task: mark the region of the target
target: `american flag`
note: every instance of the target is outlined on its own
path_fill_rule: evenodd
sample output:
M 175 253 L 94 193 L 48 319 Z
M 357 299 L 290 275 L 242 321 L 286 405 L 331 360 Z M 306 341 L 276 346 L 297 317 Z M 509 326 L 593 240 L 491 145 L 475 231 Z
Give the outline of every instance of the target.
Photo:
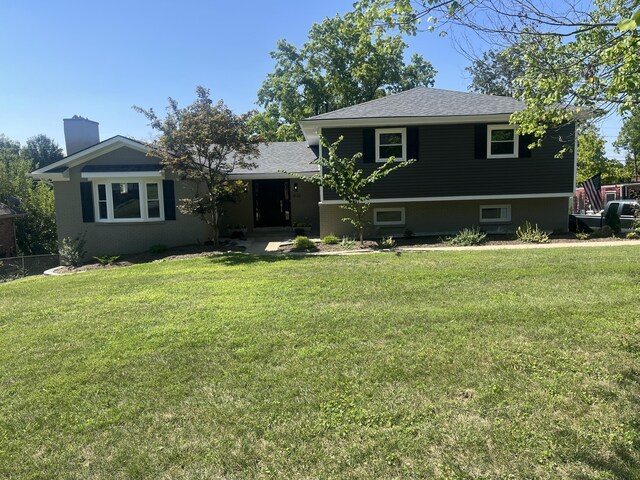
M 583 182 L 583 186 L 588 197 L 593 210 L 599 212 L 603 208 L 601 196 L 601 187 L 602 183 L 601 178 L 601 173 L 599 173 Z

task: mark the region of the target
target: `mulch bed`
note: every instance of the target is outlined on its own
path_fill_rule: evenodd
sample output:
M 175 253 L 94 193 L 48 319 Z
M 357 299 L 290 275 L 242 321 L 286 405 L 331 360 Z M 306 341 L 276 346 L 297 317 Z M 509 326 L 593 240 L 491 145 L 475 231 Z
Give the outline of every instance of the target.
M 435 248 L 452 246 L 443 241 L 443 237 L 439 236 L 429 236 L 427 237 L 396 238 L 396 247 L 402 247 L 419 248 L 424 247 Z M 350 251 L 362 251 L 379 250 L 376 241 L 366 241 L 363 248 L 358 241 L 353 247 L 345 248 L 339 244 L 333 245 L 327 245 L 320 243 L 316 243 L 316 248 L 308 250 L 301 250 L 307 252 L 333 252 L 349 250 Z M 625 241 L 625 238 L 615 237 L 591 238 L 584 240 L 577 239 L 574 234 L 570 233 L 564 234 L 551 234 L 550 239 L 547 243 L 592 243 L 609 241 L 614 240 Z M 525 245 L 530 244 L 515 239 L 510 235 L 487 235 L 486 242 L 481 246 L 516 245 Z M 285 253 L 289 253 L 302 252 L 295 248 L 293 244 L 281 245 L 279 251 Z

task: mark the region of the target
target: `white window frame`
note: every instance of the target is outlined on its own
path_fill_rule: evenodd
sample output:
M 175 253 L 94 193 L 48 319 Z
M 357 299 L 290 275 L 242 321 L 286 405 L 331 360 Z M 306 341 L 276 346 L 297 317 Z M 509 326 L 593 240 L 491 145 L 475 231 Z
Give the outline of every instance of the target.
M 511 204 L 501 204 L 499 205 L 480 205 L 479 210 L 479 219 L 480 223 L 487 224 L 507 223 L 511 222 Z M 492 219 L 483 219 L 482 213 L 484 209 L 495 209 L 498 208 L 500 209 L 505 208 L 506 210 L 506 217 L 502 218 Z
M 161 176 L 152 177 L 146 176 L 137 178 L 128 176 L 126 177 L 110 177 L 96 178 L 92 179 L 93 198 L 95 217 L 95 221 L 99 223 L 126 223 L 157 222 L 164 221 L 163 185 Z M 122 183 L 137 183 L 140 194 L 140 203 L 141 217 L 135 218 L 114 218 L 114 214 L 112 188 L 112 184 L 119 184 Z M 158 194 L 160 217 L 148 217 L 148 204 L 147 183 L 154 183 L 158 184 Z M 100 218 L 98 188 L 99 184 L 104 184 L 106 189 L 107 211 L 107 219 Z
M 617 197 L 617 192 L 612 190 L 610 191 L 605 191 L 605 204 L 609 202 L 610 201 L 614 201 L 618 200 Z M 612 195 L 613 195 L 613 198 L 611 199 L 608 198 Z
M 374 208 L 373 217 L 374 215 L 374 225 L 378 226 L 397 225 L 405 225 L 405 207 L 388 207 L 386 208 Z M 388 211 L 401 211 L 401 221 L 381 221 L 383 222 L 377 220 L 377 212 L 385 212 Z
M 493 125 L 487 125 L 487 158 L 491 159 L 504 158 L 518 158 L 519 154 L 519 136 L 516 131 L 516 126 L 508 124 L 497 124 Z M 496 130 L 513 130 L 514 136 L 513 142 L 514 148 L 513 153 L 505 154 L 491 154 L 491 143 L 492 145 L 491 136 L 492 132 Z M 507 143 L 505 142 L 499 142 L 502 143 Z
M 383 129 L 375 129 L 375 156 L 376 162 L 387 162 L 389 158 L 384 158 L 380 157 L 380 147 L 384 145 L 390 145 L 386 144 L 381 145 L 380 140 L 381 134 L 400 133 L 402 136 L 402 156 L 394 158 L 396 162 L 403 161 L 407 156 L 406 149 L 407 151 L 407 143 L 406 128 L 387 128 Z

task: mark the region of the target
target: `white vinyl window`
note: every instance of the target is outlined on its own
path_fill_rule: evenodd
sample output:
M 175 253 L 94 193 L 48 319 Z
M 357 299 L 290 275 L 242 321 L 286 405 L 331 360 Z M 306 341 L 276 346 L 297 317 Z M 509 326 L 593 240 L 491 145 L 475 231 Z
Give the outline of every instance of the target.
M 395 161 L 403 161 L 406 157 L 406 128 L 391 128 L 387 129 L 376 129 L 375 141 L 376 155 L 376 162 L 387 162 L 391 157 L 395 157 Z
M 98 222 L 139 222 L 164 220 L 164 208 L 162 194 L 162 181 L 158 179 L 146 178 L 137 179 L 133 178 L 105 179 L 95 179 L 93 183 L 96 218 Z
M 487 128 L 487 158 L 514 158 L 518 156 L 518 136 L 515 130 L 516 127 L 511 125 L 489 125 Z
M 511 221 L 511 205 L 481 205 L 480 208 L 480 223 L 505 223 Z
M 405 225 L 405 209 L 401 207 L 397 208 L 374 208 L 374 225 L 378 225 L 382 226 L 389 225 Z

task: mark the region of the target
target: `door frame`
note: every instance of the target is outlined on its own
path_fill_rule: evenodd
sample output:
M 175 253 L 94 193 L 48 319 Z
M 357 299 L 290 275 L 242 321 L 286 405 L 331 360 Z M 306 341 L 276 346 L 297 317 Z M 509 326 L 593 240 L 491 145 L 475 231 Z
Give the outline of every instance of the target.
M 290 179 L 266 179 L 252 180 L 252 215 L 254 228 L 282 228 L 291 227 L 292 223 L 291 206 L 291 196 Z M 283 224 L 273 225 L 258 225 L 260 222 L 259 217 L 260 215 L 258 202 L 260 193 L 256 194 L 256 185 L 267 182 L 279 182 L 284 186 L 282 202 Z

